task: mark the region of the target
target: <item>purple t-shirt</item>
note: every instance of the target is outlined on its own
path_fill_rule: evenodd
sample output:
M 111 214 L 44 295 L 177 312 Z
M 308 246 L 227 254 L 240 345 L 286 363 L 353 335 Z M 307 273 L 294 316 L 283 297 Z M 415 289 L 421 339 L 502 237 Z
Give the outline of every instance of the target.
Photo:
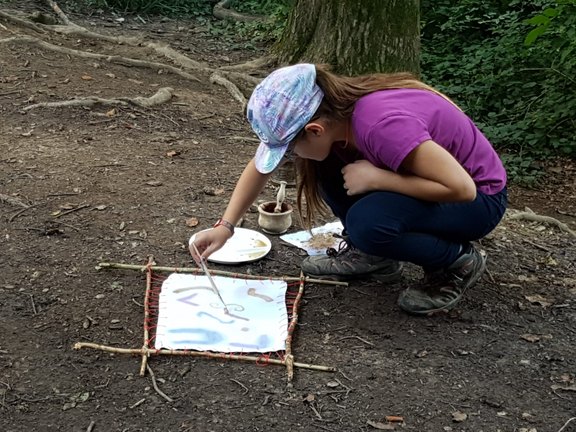
M 389 169 L 396 172 L 407 155 L 424 141 L 432 140 L 447 150 L 464 168 L 472 177 L 479 191 L 491 195 L 500 191 L 506 186 L 506 173 L 502 162 L 490 143 L 474 124 L 469 117 L 444 98 L 430 91 L 415 89 L 392 89 L 371 93 L 359 99 L 356 103 L 352 118 L 352 124 L 356 144 L 363 157 L 376 166 Z

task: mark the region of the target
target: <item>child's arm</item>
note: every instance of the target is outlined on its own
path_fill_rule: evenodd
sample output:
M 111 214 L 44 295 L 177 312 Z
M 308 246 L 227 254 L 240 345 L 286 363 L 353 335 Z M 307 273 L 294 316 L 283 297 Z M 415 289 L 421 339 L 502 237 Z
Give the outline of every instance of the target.
M 393 191 L 427 201 L 444 202 L 471 201 L 476 198 L 476 185 L 471 177 L 451 154 L 433 141 L 428 140 L 416 147 L 403 161 L 400 166 L 403 173 L 398 173 L 378 168 L 367 161 L 358 161 L 343 168 L 345 183 L 349 195 L 353 195 L 378 190 Z
M 247 165 L 237 183 L 222 219 L 235 226 L 258 196 L 264 187 L 271 174 L 262 174 L 256 170 L 253 159 Z M 220 225 L 208 231 L 197 233 L 194 243 L 201 255 L 204 259 L 217 250 L 221 248 L 232 235 L 231 230 L 224 225 Z M 189 251 L 196 262 L 200 263 L 200 257 L 196 255 L 193 247 L 191 246 Z

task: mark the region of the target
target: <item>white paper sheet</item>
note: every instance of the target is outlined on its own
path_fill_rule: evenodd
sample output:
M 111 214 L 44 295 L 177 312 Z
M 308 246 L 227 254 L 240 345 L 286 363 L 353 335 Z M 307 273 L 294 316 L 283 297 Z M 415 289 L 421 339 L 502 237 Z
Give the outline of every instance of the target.
M 281 239 L 293 245 L 303 249 L 311 256 L 318 255 L 325 255 L 328 247 L 337 248 L 342 239 L 338 237 L 329 238 L 331 234 L 335 234 L 340 235 L 343 230 L 343 224 L 339 221 L 334 222 L 328 223 L 320 227 L 312 228 L 312 235 L 306 230 L 280 236 Z M 316 244 L 321 244 L 321 247 L 315 247 L 313 237 L 320 239 Z
M 163 283 L 160 295 L 158 321 L 154 345 L 156 349 L 188 349 L 202 351 L 229 352 L 269 352 L 285 350 L 288 320 L 285 299 L 287 285 L 285 281 L 259 280 L 251 280 L 214 276 L 214 281 L 230 313 L 225 315 L 222 304 L 212 289 L 206 276 L 174 273 L 170 275 Z

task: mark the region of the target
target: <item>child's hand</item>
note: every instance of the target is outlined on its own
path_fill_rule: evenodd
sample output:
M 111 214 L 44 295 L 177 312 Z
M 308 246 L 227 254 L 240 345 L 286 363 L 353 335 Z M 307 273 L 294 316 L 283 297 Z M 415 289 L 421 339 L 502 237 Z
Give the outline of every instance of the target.
M 359 160 L 347 165 L 342 168 L 342 172 L 344 180 L 344 187 L 347 191 L 347 195 L 356 195 L 376 190 L 384 190 L 382 186 L 388 174 L 393 176 L 394 173 L 377 167 L 367 160 Z
M 219 226 L 207 231 L 200 232 L 195 236 L 194 243 L 200 255 L 196 254 L 194 247 L 191 243 L 188 249 L 197 265 L 200 265 L 201 259 L 205 260 L 214 252 L 221 248 L 231 236 L 231 232 L 224 226 Z

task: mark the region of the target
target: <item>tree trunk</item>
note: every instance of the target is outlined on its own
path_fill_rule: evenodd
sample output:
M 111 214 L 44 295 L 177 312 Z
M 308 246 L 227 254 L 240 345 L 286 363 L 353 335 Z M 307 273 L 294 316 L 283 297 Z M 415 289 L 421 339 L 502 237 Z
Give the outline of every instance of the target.
M 273 53 L 277 55 L 280 63 L 291 64 L 299 62 L 330 63 L 338 73 L 353 75 L 375 72 L 388 72 L 407 71 L 419 75 L 419 0 L 296 0 L 282 36 L 273 48 Z

